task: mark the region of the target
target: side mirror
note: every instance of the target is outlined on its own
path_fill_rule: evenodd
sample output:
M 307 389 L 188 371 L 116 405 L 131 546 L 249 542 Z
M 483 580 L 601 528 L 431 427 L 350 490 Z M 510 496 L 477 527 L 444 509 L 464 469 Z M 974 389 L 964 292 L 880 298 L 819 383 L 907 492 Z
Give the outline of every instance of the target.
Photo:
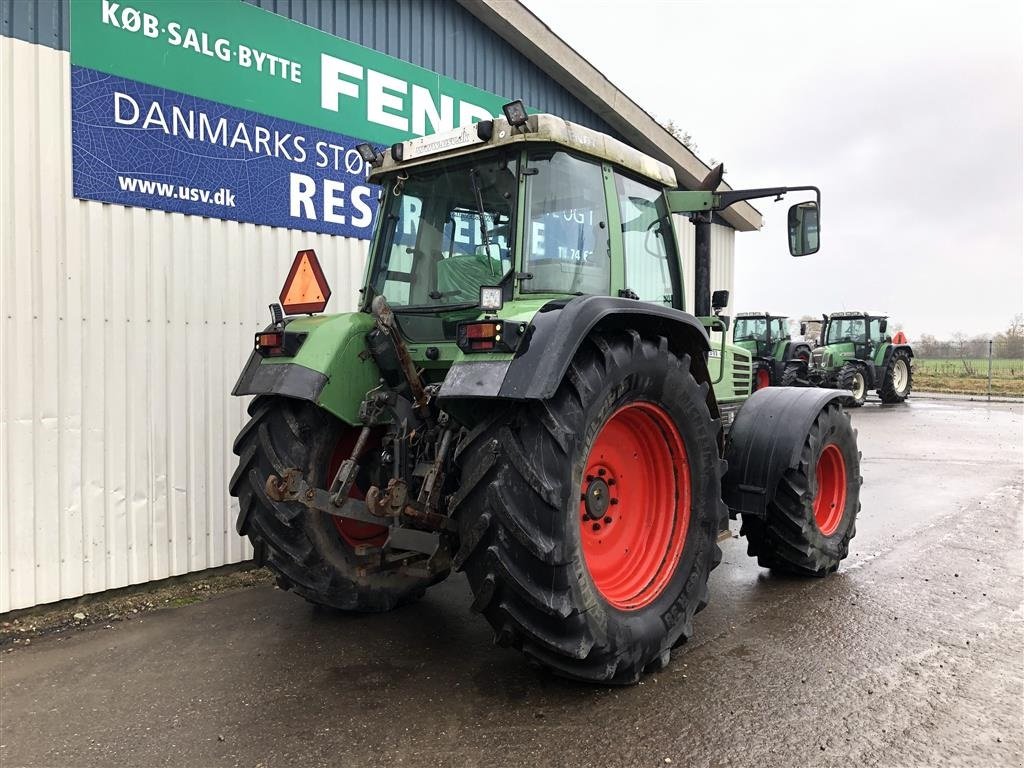
M 727 307 L 729 302 L 729 290 L 719 290 L 712 293 L 712 310 L 717 313 L 719 311 Z
M 881 319 L 879 326 L 880 333 L 884 335 L 887 330 L 887 319 Z
M 790 207 L 788 216 L 789 249 L 792 256 L 803 256 L 815 253 L 819 250 L 819 212 L 817 203 L 812 201 L 795 204 Z
M 801 336 L 805 336 L 807 331 L 807 323 L 805 322 L 801 322 L 799 328 L 800 328 L 799 332 Z

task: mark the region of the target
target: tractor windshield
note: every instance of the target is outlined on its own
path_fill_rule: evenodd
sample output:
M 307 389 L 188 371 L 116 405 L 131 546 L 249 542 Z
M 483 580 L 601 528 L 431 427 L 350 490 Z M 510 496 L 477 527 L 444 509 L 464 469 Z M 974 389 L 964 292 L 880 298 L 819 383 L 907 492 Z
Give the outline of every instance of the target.
M 826 344 L 831 344 L 847 342 L 863 342 L 867 340 L 864 317 L 856 317 L 854 318 L 833 318 L 829 322 L 826 340 Z
M 474 306 L 479 302 L 480 286 L 497 285 L 511 268 L 514 207 L 516 198 L 516 162 L 513 155 L 476 157 L 467 163 L 411 171 L 407 179 L 388 181 L 392 188 L 378 240 L 371 277 L 371 288 L 375 294 L 382 294 L 397 311 L 419 308 L 433 311 Z
M 766 340 L 767 328 L 767 322 L 765 318 L 762 317 L 758 318 L 740 318 L 735 321 L 734 341 L 755 340 Z

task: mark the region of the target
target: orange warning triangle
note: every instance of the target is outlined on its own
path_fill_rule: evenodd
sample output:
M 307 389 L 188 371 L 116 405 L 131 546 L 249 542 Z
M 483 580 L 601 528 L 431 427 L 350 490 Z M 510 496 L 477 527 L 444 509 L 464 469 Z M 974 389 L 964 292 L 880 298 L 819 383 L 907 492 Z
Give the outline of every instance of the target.
M 322 312 L 331 296 L 331 291 L 323 272 L 315 252 L 310 249 L 297 252 L 280 295 L 280 301 L 286 315 Z

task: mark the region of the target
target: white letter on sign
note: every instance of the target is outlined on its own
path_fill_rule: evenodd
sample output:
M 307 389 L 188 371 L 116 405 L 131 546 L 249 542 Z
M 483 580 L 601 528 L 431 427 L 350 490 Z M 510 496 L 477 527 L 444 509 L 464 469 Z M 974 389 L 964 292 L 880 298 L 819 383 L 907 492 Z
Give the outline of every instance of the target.
M 119 124 L 124 125 L 133 125 L 138 121 L 140 114 L 139 104 L 130 96 L 121 92 L 114 91 L 114 121 Z M 126 102 L 130 106 L 131 112 L 131 117 L 127 118 L 122 116 L 122 105 Z
M 317 220 L 313 198 L 316 188 L 315 182 L 311 177 L 296 173 L 290 173 L 290 216 L 295 218 L 302 217 L 312 220 Z
M 358 80 L 363 80 L 363 67 L 331 56 L 327 54 L 321 54 L 321 108 L 329 110 L 339 112 L 339 96 L 343 95 L 354 98 L 359 98 L 359 85 L 341 79 L 342 75 Z
M 385 111 L 386 109 L 403 110 L 403 99 L 393 94 L 397 93 L 406 94 L 408 86 L 406 82 L 373 70 L 368 70 L 367 83 L 368 87 L 367 108 L 367 119 L 372 122 L 391 127 L 403 132 L 408 132 L 408 119 Z

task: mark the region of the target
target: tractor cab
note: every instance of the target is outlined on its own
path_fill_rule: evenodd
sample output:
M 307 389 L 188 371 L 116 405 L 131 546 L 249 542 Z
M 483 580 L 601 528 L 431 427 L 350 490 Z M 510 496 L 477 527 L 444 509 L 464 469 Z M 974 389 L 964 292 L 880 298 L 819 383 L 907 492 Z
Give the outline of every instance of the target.
M 888 316 L 863 312 L 837 312 L 826 317 L 821 329 L 818 348 L 813 351 L 815 355 L 827 353 L 832 357 L 864 360 L 873 357 L 883 344 L 891 342 L 892 338 L 887 328 Z
M 787 316 L 774 316 L 768 313 L 750 312 L 736 314 L 733 332 L 733 342 L 758 357 L 768 357 L 773 355 L 779 342 L 788 341 L 790 337 Z

